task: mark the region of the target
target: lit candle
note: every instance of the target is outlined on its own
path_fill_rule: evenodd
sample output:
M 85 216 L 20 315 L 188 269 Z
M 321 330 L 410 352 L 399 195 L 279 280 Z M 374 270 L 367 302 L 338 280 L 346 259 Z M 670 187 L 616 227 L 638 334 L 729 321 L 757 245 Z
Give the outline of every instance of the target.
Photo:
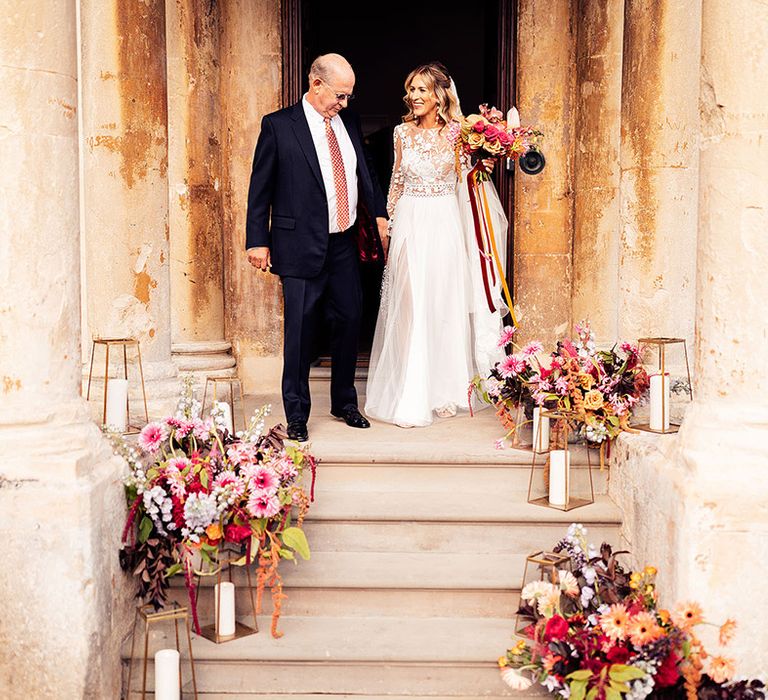
M 535 407 L 533 411 L 533 443 L 535 452 L 544 452 L 549 449 L 550 433 L 550 419 L 547 417 L 541 417 L 542 407 Z M 539 434 L 539 427 L 541 431 Z
M 113 427 L 122 432 L 127 431 L 127 413 L 128 379 L 108 379 L 107 386 L 107 400 L 105 424 Z
M 520 127 L 520 118 L 519 113 L 516 107 L 512 107 L 507 114 L 507 120 L 506 118 L 508 128 L 515 128 Z
M 662 380 L 662 374 L 654 374 L 650 376 L 650 416 L 649 425 L 652 430 L 664 431 L 669 429 L 670 423 L 670 378 L 668 373 L 665 373 Z
M 223 582 L 215 585 L 215 596 L 216 604 L 215 608 L 216 622 L 216 633 L 221 637 L 226 637 L 234 635 L 236 627 L 235 620 L 235 587 L 233 582 Z
M 180 700 L 180 657 L 179 652 L 175 649 L 162 649 L 155 653 L 155 700 Z
M 567 505 L 567 475 L 569 468 L 569 453 L 565 450 L 552 450 L 549 454 L 550 462 L 549 485 L 549 495 L 548 499 L 550 504 L 558 506 L 563 506 Z

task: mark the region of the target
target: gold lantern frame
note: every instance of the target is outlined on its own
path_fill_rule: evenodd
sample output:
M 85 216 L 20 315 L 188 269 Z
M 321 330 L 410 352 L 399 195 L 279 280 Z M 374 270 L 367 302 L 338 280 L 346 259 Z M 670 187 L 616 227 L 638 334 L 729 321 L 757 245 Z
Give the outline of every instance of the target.
M 685 361 L 689 396 L 691 401 L 693 400 L 693 391 L 686 340 L 682 338 L 660 337 L 648 337 L 638 339 L 639 346 L 656 346 L 658 350 L 658 359 L 659 373 L 662 378 L 662 398 L 661 411 L 663 425 L 666 412 L 666 392 L 664 388 L 664 378 L 667 374 L 666 350 L 668 346 L 682 343 Z M 645 432 L 660 434 L 678 433 L 680 427 L 679 423 L 673 423 L 670 416 L 669 428 L 660 430 L 650 427 L 650 422 L 634 425 L 632 427 Z M 670 390 L 671 388 L 671 376 L 670 378 Z
M 240 412 L 242 423 L 242 430 L 246 430 L 247 426 L 246 424 L 244 398 L 242 383 L 239 377 L 217 377 L 207 376 L 205 383 L 201 411 L 204 416 L 205 412 L 205 407 L 209 384 L 212 384 L 212 392 L 211 407 L 217 401 L 218 385 L 223 384 L 229 386 L 229 404 L 232 417 L 233 431 L 238 432 L 235 409 L 235 394 L 234 387 L 237 386 L 239 394 L 240 406 Z
M 538 434 L 541 434 L 542 418 L 550 418 L 550 424 L 560 428 L 561 439 L 566 456 L 565 479 L 565 487 L 566 497 L 564 506 L 550 503 L 548 493 L 541 496 L 534 496 L 533 491 L 533 486 L 537 465 L 537 456 L 546 455 L 546 461 L 540 465 L 544 471 L 545 485 L 549 482 L 546 476 L 552 450 L 561 448 L 552 447 L 560 441 L 552 438 L 552 432 L 557 432 L 550 429 L 549 449 L 540 451 L 533 450 L 527 497 L 528 503 L 535 505 L 551 508 L 565 512 L 594 503 L 595 497 L 591 454 L 586 439 L 582 440 L 586 448 L 588 477 L 589 481 L 590 493 L 589 497 L 571 497 L 571 451 L 569 445 L 569 437 L 573 430 L 570 424 L 577 416 L 574 412 L 555 410 L 542 410 L 539 414 Z
M 189 656 L 189 661 L 194 699 L 197 700 L 198 696 L 188 609 L 174 602 L 169 607 L 156 611 L 151 604 L 141 605 L 137 607 L 133 625 L 126 694 L 128 698 L 133 694 L 131 686 L 136 638 L 136 631 L 141 619 L 143 623 L 144 638 L 143 649 L 143 664 L 141 698 L 145 700 L 147 696 L 147 684 L 150 630 L 153 625 L 169 622 L 174 622 L 176 649 L 181 655 L 181 648 L 179 630 L 179 622 L 183 620 L 185 629 Z M 180 679 L 179 687 L 183 689 L 183 680 L 180 663 L 179 669 Z
M 538 580 L 542 581 L 546 580 L 550 583 L 557 584 L 556 572 L 564 569 L 568 571 L 572 571 L 572 563 L 570 555 L 545 550 L 541 550 L 527 555 L 525 564 L 522 582 L 520 589 L 521 594 L 528 582 L 529 566 L 534 565 L 541 572 Z M 521 620 L 520 609 L 523 603 L 522 597 L 518 605 L 518 610 L 515 620 L 515 635 L 524 636 L 523 632 L 531 623 Z M 548 576 L 545 580 L 545 572 L 548 572 Z

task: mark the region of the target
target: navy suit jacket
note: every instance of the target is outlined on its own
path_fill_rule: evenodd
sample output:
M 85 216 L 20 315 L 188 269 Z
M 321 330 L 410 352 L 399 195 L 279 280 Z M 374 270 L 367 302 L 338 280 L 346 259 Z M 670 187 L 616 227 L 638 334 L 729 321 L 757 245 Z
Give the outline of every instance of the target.
M 281 276 L 311 278 L 320 273 L 326 257 L 329 235 L 328 206 L 319 162 L 301 101 L 292 106 L 267 115 L 262 119 L 261 130 L 256 146 L 249 188 L 246 228 L 246 249 L 265 246 L 270 249 L 272 272 Z M 373 217 L 386 217 L 386 203 L 372 168 L 368 164 L 363 145 L 359 120 L 355 114 L 344 108 L 340 115 L 354 147 L 357 157 L 358 200 Z

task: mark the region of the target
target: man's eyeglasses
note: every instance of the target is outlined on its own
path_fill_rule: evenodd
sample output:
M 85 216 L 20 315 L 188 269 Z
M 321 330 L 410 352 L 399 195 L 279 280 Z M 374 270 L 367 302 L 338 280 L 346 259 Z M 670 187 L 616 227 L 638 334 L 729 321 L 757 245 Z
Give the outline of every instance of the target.
M 337 93 L 333 87 L 329 85 L 325 80 L 319 79 L 334 95 L 337 101 L 341 102 L 345 100 L 350 101 L 354 100 L 355 94 Z

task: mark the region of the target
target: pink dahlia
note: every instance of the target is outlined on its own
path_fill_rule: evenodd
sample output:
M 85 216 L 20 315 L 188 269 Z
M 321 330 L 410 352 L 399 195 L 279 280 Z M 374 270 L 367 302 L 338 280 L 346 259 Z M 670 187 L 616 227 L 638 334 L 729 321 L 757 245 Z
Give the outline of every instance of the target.
M 178 426 L 176 427 L 175 436 L 176 438 L 181 439 L 185 438 L 194 430 L 195 424 L 191 421 L 183 420 L 185 421 L 178 421 Z
M 251 472 L 250 478 L 251 486 L 254 490 L 266 491 L 272 493 L 279 487 L 279 478 L 275 470 L 270 467 L 260 466 Z
M 503 330 L 498 341 L 497 346 L 501 349 L 512 342 L 516 329 L 514 326 L 506 326 Z
M 141 449 L 150 453 L 154 453 L 158 451 L 160 447 L 167 437 L 167 433 L 165 427 L 161 423 L 153 422 L 146 425 L 141 431 L 139 435 L 138 442 Z
M 498 367 L 500 375 L 506 378 L 518 375 L 526 370 L 526 363 L 523 359 L 516 355 L 509 355 L 499 363 Z
M 257 491 L 252 493 L 248 500 L 247 507 L 248 512 L 255 518 L 269 518 L 275 516 L 280 510 L 280 501 L 274 493 L 263 491 Z

